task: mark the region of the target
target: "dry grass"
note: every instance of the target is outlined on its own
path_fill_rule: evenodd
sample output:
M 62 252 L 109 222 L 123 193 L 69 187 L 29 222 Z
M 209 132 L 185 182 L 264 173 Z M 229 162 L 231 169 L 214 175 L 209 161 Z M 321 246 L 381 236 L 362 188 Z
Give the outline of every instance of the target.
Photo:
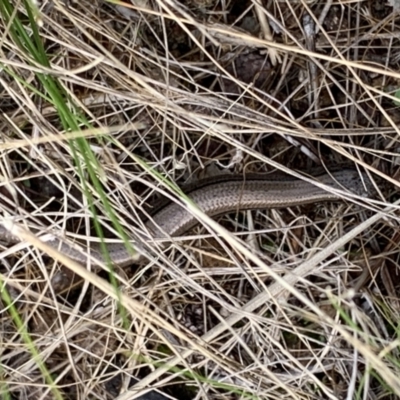
M 1 44 L 0 153 L 2 215 L 19 223 L 22 243 L 2 247 L 1 270 L 3 293 L 0 339 L 2 399 L 133 399 L 151 390 L 162 389 L 172 398 L 185 399 L 359 399 L 394 399 L 400 397 L 399 317 L 400 311 L 398 267 L 399 253 L 398 216 L 395 193 L 398 171 L 400 109 L 395 97 L 399 89 L 399 15 L 391 6 L 378 1 L 314 4 L 304 1 L 272 1 L 266 6 L 254 0 L 210 1 L 192 0 L 184 5 L 172 0 L 135 1 L 122 6 L 97 0 L 64 3 L 56 0 L 39 4 L 40 37 L 50 64 L 42 63 L 18 43 L 10 28 L 19 17 L 29 34 L 24 2 L 12 1 L 19 12 L 0 20 Z M 266 171 L 278 169 L 291 174 L 301 171 L 312 172 L 319 163 L 328 168 L 344 163 L 369 172 L 381 193 L 374 199 L 362 199 L 277 210 L 238 213 L 221 217 L 216 223 L 192 208 L 203 224 L 166 248 L 147 242 L 148 261 L 137 267 L 116 270 L 113 282 L 104 271 L 90 271 L 49 248 L 26 228 L 36 228 L 85 244 L 98 240 L 90 210 L 96 209 L 97 220 L 109 241 L 115 241 L 120 228 L 133 240 L 143 231 L 142 211 L 161 192 L 173 194 L 151 171 L 179 184 L 221 172 Z M 48 76 L 60 83 L 62 98 L 77 124 L 64 124 L 67 119 L 47 91 Z M 72 271 L 84 279 L 65 292 L 49 284 L 60 269 L 69 283 Z M 86 150 L 76 140 L 85 138 L 90 145 Z M 7 305 L 7 291 L 14 306 Z

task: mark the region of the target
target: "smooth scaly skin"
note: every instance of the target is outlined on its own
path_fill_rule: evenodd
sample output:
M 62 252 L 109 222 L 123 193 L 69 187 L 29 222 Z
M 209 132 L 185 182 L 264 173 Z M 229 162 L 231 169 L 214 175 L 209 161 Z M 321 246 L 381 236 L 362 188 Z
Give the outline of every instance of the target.
M 228 175 L 203 180 L 199 185 L 193 184 L 191 189 L 186 194 L 206 214 L 212 217 L 233 211 L 278 208 L 282 208 L 319 202 L 337 200 L 341 198 L 340 194 L 328 191 L 311 183 L 300 180 L 261 175 L 238 176 Z M 187 209 L 178 203 L 173 202 L 164 206 L 145 224 L 153 238 L 160 239 L 182 235 L 196 225 L 198 221 Z M 324 184 L 335 190 L 339 189 L 359 196 L 374 191 L 366 175 L 361 179 L 359 172 L 349 169 L 344 169 L 333 173 L 322 175 L 315 178 L 315 182 Z M 111 261 L 117 266 L 125 266 L 139 260 L 141 256 L 139 253 L 133 254 L 127 250 L 124 244 L 106 244 Z M 73 260 L 85 265 L 89 257 L 86 253 L 56 237 L 45 243 L 59 250 Z M 0 239 L 9 243 L 18 242 L 18 237 L 13 236 L 4 227 L 0 226 Z M 90 255 L 101 262 L 105 262 L 99 244 L 95 243 L 90 246 Z

